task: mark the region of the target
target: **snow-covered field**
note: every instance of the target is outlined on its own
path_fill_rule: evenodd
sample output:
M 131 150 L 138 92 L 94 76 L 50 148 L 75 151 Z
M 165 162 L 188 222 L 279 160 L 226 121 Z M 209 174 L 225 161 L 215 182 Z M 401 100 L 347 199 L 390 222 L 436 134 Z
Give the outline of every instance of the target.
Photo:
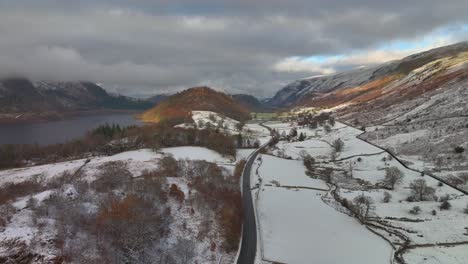
M 396 230 L 408 238 L 411 247 L 403 253 L 403 258 L 409 263 L 468 263 L 468 253 L 466 244 L 450 247 L 452 243 L 468 243 L 468 229 L 467 215 L 464 211 L 468 206 L 468 198 L 460 192 L 428 176 L 421 177 L 421 173 L 407 169 L 387 153 L 357 138 L 361 131 L 338 122 L 329 134 L 322 129 L 297 128 L 298 132 L 304 132 L 308 136 L 305 141 L 279 142 L 276 149 L 269 152 L 275 155 L 282 154 L 293 159 L 289 160 L 264 154 L 261 161 L 257 161 L 258 173 L 252 181 L 252 185 L 260 183 L 260 191 L 254 188 L 253 193 L 258 199 L 256 204 L 263 249 L 263 260 L 269 263 L 274 261 L 288 263 L 342 263 L 345 258 L 347 263 L 389 263 L 392 253 L 389 243 L 380 237 L 373 234 L 356 220 L 338 211 L 347 210 L 331 200 L 331 196 L 321 199 L 325 192 L 303 188 L 285 188 L 279 186 L 299 186 L 319 188 L 327 187 L 322 180 L 309 178 L 300 159 L 305 152 L 315 158 L 318 167 L 334 168 L 333 180 L 338 187 L 337 195 L 350 201 L 362 193 L 373 200 L 373 209 L 369 221 L 390 230 Z M 424 179 L 429 187 L 434 188 L 436 197 L 448 197 L 451 208 L 447 210 L 440 210 L 441 203 L 438 199 L 419 202 L 410 202 L 406 199 L 412 195 L 410 184 L 417 179 Z M 404 176 L 401 182 L 396 185 L 394 190 L 384 189 L 380 187 L 385 177 L 386 168 L 395 167 L 402 171 Z M 332 150 L 330 143 L 339 138 L 344 141 L 344 147 L 333 162 L 330 157 Z M 372 229 L 385 237 L 397 247 L 404 241 L 378 227 Z M 281 132 L 289 132 L 292 126 L 286 123 L 267 124 Z M 383 201 L 385 191 L 392 197 L 388 203 Z M 409 211 L 418 205 L 421 211 L 415 215 Z M 352 249 L 353 245 L 360 245 L 365 251 L 356 248 Z M 359 234 L 360 243 L 357 239 L 353 234 Z M 418 134 L 412 134 L 407 137 L 421 136 Z M 343 177 L 345 171 L 349 173 L 347 177 Z
M 305 169 L 301 161 L 295 160 L 288 160 L 268 155 L 261 155 L 262 163 L 258 168 L 258 175 L 262 178 L 263 185 L 267 184 L 277 186 L 295 186 L 317 188 L 327 190 L 328 188 L 325 182 L 317 179 L 313 179 L 309 177 L 305 174 Z M 252 179 L 257 181 L 259 179 Z M 255 175 L 256 171 L 252 174 Z
M 321 199 L 325 192 L 303 189 L 299 190 L 269 187 L 265 187 L 261 192 L 258 207 L 265 260 L 273 262 L 303 264 L 316 263 L 331 264 L 338 263 L 361 264 L 388 264 L 392 250 L 391 246 L 374 234 L 369 231 L 357 221 L 327 205 Z
M 257 161 L 256 165 L 252 169 L 253 180 L 258 183 L 260 177 L 262 183 L 259 191 L 254 189 L 254 197 L 257 197 L 256 204 L 262 245 L 261 245 L 263 260 L 271 262 L 306 264 L 311 263 L 341 263 L 344 259 L 348 263 L 388 263 L 392 249 L 390 245 L 369 231 L 356 220 L 343 213 L 337 211 L 323 202 L 321 198 L 327 194 L 328 187 L 324 181 L 308 177 L 305 173 L 305 169 L 301 161 L 283 159 L 267 155 L 261 155 L 261 162 Z M 297 186 L 297 188 L 285 187 L 279 187 L 284 186 Z M 310 188 L 324 189 L 324 191 L 315 190 Z

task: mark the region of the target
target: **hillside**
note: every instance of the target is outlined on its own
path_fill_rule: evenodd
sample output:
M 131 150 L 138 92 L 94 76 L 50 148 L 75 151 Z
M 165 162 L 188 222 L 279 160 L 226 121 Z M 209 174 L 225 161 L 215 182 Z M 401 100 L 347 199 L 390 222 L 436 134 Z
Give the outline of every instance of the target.
M 119 95 L 112 95 L 108 93 L 100 86 L 89 82 L 53 82 L 43 81 L 33 82 L 24 78 L 11 78 L 0 80 L 0 114 L 24 114 L 29 113 L 38 115 L 45 113 L 61 113 L 69 111 L 74 111 L 104 109 L 117 109 L 121 110 L 140 109 L 146 109 L 152 106 L 152 103 Z
M 146 122 L 157 122 L 170 121 L 174 123 L 184 123 L 184 121 L 190 120 L 190 113 L 195 110 L 202 111 L 212 111 L 237 120 L 245 120 L 249 118 L 249 112 L 246 108 L 229 96 L 221 92 L 218 92 L 208 87 L 194 87 L 173 95 L 161 102 L 153 108 L 145 112 L 141 116 L 142 120 Z
M 146 101 L 148 101 L 152 103 L 154 104 L 152 105 L 156 105 L 168 98 L 171 95 L 169 94 L 159 94 L 152 96 L 146 99 Z
M 232 97 L 243 106 L 251 111 L 262 111 L 264 108 L 264 106 L 262 102 L 261 102 L 255 97 L 251 95 L 245 94 L 233 94 Z
M 402 159 L 407 165 L 438 176 L 457 185 L 463 185 L 463 177 L 468 171 L 467 153 L 468 145 L 468 107 L 468 41 L 457 44 L 435 49 L 372 68 L 352 71 L 305 81 L 309 84 L 318 83 L 318 79 L 330 84 L 340 79 L 339 85 L 333 86 L 320 85 L 305 87 L 292 94 L 288 98 L 295 98 L 289 105 L 300 107 L 312 107 L 320 109 L 332 109 L 338 119 L 366 131 L 360 138 L 385 148 Z M 278 93 L 283 95 L 293 90 L 293 85 Z
M 365 67 L 331 75 L 313 77 L 296 81 L 288 85 L 276 93 L 274 97 L 268 102 L 269 105 L 277 107 L 304 106 L 331 107 L 346 103 L 350 104 L 355 103 L 365 102 L 376 99 L 381 95 L 390 91 L 399 92 L 404 89 L 412 89 L 406 93 L 410 93 L 412 97 L 420 95 L 422 90 L 415 86 L 421 87 L 425 85 L 429 85 L 433 77 L 442 76 L 446 76 L 434 81 L 441 83 L 446 82 L 458 76 L 457 74 L 447 75 L 450 67 L 466 62 L 467 56 L 463 53 L 468 51 L 468 41 L 456 44 L 431 50 L 417 54 L 398 60 L 371 67 Z M 420 78 L 421 81 L 414 86 L 409 87 L 400 82 L 409 78 Z M 417 70 L 426 65 L 431 65 L 436 70 L 430 73 Z

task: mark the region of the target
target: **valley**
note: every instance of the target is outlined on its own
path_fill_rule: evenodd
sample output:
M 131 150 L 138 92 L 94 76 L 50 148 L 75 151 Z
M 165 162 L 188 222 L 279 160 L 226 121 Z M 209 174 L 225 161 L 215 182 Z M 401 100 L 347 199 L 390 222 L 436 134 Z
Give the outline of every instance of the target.
M 144 102 L 108 94 L 99 86 L 83 82 L 54 84 L 10 80 L 0 86 L 0 100 L 8 101 L 0 110 L 11 115 L 17 111 L 92 111 L 140 106 L 136 120 L 134 115 L 89 116 L 28 126 L 24 124 L 0 125 L 0 263 L 124 263 L 303 264 L 316 263 L 385 264 L 440 263 L 463 264 L 468 262 L 468 116 L 466 106 L 468 102 L 468 43 L 462 42 L 382 64 L 299 80 L 287 85 L 268 100 L 259 100 L 252 96 L 241 94 L 232 95 L 204 86 L 194 87 L 169 95 L 156 96 Z M 18 82 L 24 89 L 12 89 Z M 24 95 L 24 100 L 18 100 L 18 91 Z M 39 98 L 41 104 L 30 103 Z

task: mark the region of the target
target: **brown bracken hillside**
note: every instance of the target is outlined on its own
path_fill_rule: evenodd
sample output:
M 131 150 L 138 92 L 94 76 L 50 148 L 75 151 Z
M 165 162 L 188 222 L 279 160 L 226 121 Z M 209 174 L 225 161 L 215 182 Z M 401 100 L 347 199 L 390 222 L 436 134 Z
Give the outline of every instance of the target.
M 141 119 L 146 122 L 153 122 L 157 123 L 164 122 L 169 122 L 175 124 L 191 121 L 191 111 L 212 111 L 225 116 L 238 120 L 245 120 L 249 118 L 249 111 L 230 96 L 207 87 L 194 87 L 175 94 L 166 99 L 153 108 L 145 112 L 141 115 Z

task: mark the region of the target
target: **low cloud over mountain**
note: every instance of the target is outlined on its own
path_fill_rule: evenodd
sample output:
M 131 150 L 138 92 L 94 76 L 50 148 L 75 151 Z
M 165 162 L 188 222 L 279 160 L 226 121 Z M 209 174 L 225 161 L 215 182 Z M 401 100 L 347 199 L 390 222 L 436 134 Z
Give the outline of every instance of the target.
M 54 1 L 50 0 L 40 1 L 0 1 L 0 77 L 19 75 L 34 79 L 61 80 L 71 81 L 84 80 L 102 83 L 107 89 L 124 94 L 141 96 L 163 92 L 172 92 L 196 85 L 206 85 L 215 86 L 233 93 L 252 93 L 259 96 L 269 96 L 289 81 L 317 74 L 329 73 L 399 58 L 414 52 L 466 39 L 468 30 L 466 13 L 468 1 L 453 0 L 449 3 L 432 0 L 404 1 L 307 1 L 303 0 L 283 1 L 216 1 L 212 0 L 184 1 Z

